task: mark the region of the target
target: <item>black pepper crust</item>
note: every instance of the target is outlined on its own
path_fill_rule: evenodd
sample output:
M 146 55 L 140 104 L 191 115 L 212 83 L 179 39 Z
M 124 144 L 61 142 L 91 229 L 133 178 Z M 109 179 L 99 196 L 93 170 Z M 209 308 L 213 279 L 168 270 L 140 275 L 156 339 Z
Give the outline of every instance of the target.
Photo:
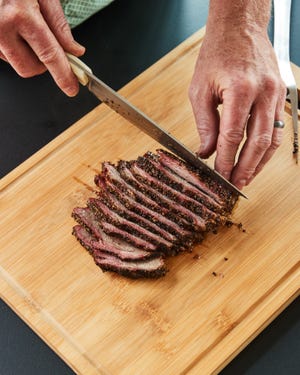
M 81 208 L 75 208 L 72 215 L 79 224 L 86 229 L 85 235 L 81 238 L 79 232 L 73 233 L 81 244 L 88 250 L 93 257 L 95 262 L 104 272 L 111 271 L 130 278 L 156 278 L 165 275 L 167 271 L 163 260 L 168 256 L 192 250 L 193 245 L 200 243 L 209 232 L 216 233 L 220 226 L 229 226 L 233 224 L 230 215 L 238 199 L 228 188 L 167 151 L 159 149 L 156 154 L 149 152 L 135 160 L 129 161 L 120 160 L 116 165 L 109 162 L 103 162 L 100 174 L 96 175 L 94 180 L 98 189 L 97 198 L 90 198 L 87 202 L 87 208 Z M 96 232 L 95 241 L 98 236 L 106 237 L 106 245 L 98 245 L 98 250 L 93 240 Z M 124 257 L 124 252 L 120 245 L 120 240 L 122 245 L 127 244 Z M 85 213 L 87 217 L 80 218 L 81 212 Z M 109 249 L 108 242 L 112 248 L 106 253 L 105 249 Z

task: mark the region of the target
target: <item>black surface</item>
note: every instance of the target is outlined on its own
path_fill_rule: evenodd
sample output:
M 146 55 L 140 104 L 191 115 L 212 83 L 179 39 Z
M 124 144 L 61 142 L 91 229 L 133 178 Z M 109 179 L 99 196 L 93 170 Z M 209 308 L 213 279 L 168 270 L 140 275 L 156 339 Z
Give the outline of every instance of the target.
M 154 0 L 150 2 L 143 2 L 139 0 L 115 0 L 115 2 L 74 30 L 74 34 L 77 40 L 88 48 L 83 60 L 92 67 L 95 74 L 117 90 L 205 24 L 207 12 L 207 1 L 193 0 Z M 6 174 L 96 106 L 99 102 L 83 88 L 76 98 L 70 99 L 60 92 L 48 74 L 30 79 L 20 79 L 8 65 L 0 61 L 0 178 Z M 300 299 L 294 302 L 222 371 L 222 375 L 237 374 L 255 375 L 260 374 L 300 374 Z M 0 302 L 0 375 L 73 374 L 72 370 L 21 320 L 12 311 L 5 303 Z M 292 61 L 300 65 L 300 53 L 297 39 L 299 28 L 296 23 L 296 18 L 300 11 L 300 2 L 293 2 L 293 11 L 291 57 Z

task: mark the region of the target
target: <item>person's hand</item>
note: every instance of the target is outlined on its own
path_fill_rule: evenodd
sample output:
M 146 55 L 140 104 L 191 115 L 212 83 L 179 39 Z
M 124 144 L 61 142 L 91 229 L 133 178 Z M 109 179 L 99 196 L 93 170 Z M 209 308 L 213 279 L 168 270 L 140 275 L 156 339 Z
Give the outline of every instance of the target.
M 216 24 L 213 30 L 207 33 L 201 48 L 190 87 L 189 94 L 201 142 L 199 157 L 207 158 L 216 150 L 215 169 L 239 188 L 249 184 L 257 173 L 264 167 L 282 141 L 283 129 L 274 128 L 274 120 L 283 120 L 283 112 L 286 92 L 286 88 L 280 77 L 276 59 L 273 49 L 266 32 L 257 32 L 253 29 L 223 33 Z M 222 104 L 222 111 L 217 110 L 218 104 Z M 243 147 L 238 155 L 238 146 Z
M 31 77 L 42 73 L 48 69 L 56 83 L 67 95 L 72 96 L 76 95 L 78 91 L 78 81 L 71 69 L 65 54 L 66 51 L 80 57 L 86 49 L 74 41 L 68 24 L 66 20 L 59 0 L 0 0 L 0 57 L 11 65 L 20 76 L 25 77 Z

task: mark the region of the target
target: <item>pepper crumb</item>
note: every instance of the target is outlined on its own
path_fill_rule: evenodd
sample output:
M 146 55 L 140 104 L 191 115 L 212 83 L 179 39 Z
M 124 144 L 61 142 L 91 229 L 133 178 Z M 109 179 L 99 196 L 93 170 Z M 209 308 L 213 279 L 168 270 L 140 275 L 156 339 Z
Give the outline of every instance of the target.
M 224 261 L 228 261 L 228 258 L 226 257 L 224 257 Z
M 246 231 L 246 229 L 244 229 L 242 223 L 238 223 L 240 224 L 237 224 L 238 229 L 242 231 L 244 234 Z
M 214 271 L 213 270 L 212 275 L 216 277 L 217 275 L 218 274 Z

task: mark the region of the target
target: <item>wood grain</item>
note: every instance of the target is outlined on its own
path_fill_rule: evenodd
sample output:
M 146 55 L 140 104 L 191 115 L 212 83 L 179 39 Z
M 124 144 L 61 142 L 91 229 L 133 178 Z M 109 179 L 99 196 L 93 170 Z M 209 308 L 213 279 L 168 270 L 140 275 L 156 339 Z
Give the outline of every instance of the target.
M 283 145 L 261 175 L 245 190 L 250 200 L 241 200 L 234 214 L 235 222 L 243 222 L 246 233 L 235 227 L 223 229 L 216 235 L 210 235 L 201 246 L 194 247 L 193 253 L 172 258 L 168 263 L 170 271 L 165 278 L 157 280 L 130 280 L 108 273 L 103 274 L 86 251 L 78 244 L 71 234 L 73 220 L 70 216 L 73 206 L 84 204 L 91 192 L 95 172 L 104 160 L 132 159 L 148 150 L 155 150 L 159 145 L 103 105 L 100 105 L 65 132 L 3 179 L 0 186 L 1 195 L 0 256 L 0 296 L 73 368 L 76 373 L 121 375 L 136 374 L 206 374 L 217 373 L 299 294 L 300 276 L 299 226 L 300 204 L 300 169 L 294 163 L 291 152 L 291 118 L 286 114 L 287 125 Z M 187 93 L 197 54 L 204 32 L 201 30 L 121 90 L 122 94 L 167 129 L 189 147 L 196 150 L 199 142 Z

